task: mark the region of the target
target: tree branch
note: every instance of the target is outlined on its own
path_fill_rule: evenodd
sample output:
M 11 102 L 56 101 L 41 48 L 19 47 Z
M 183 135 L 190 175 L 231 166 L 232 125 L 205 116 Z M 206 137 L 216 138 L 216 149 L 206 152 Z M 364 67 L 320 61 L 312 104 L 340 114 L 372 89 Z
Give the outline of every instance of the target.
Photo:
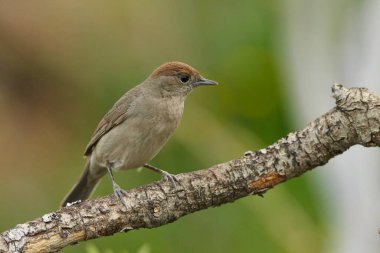
M 261 195 L 276 185 L 326 163 L 333 157 L 343 152 L 352 146 L 358 144 L 368 147 L 380 147 L 380 97 L 370 93 L 364 88 L 357 88 L 347 89 L 340 85 L 335 84 L 332 89 L 337 105 L 327 113 L 310 123 L 305 129 L 289 134 L 272 145 L 256 152 L 248 151 L 241 158 L 217 165 L 207 169 L 177 175 L 178 184 L 174 189 L 169 182 L 157 182 L 130 190 L 124 198 L 129 205 L 127 209 L 112 195 L 106 196 L 65 207 L 55 212 L 43 216 L 35 220 L 17 226 L 0 234 L 0 252 L 55 252 L 68 245 L 103 236 L 108 236 L 118 232 L 144 228 L 151 228 L 161 226 L 174 221 L 183 216 L 200 210 L 221 205 L 249 195 Z

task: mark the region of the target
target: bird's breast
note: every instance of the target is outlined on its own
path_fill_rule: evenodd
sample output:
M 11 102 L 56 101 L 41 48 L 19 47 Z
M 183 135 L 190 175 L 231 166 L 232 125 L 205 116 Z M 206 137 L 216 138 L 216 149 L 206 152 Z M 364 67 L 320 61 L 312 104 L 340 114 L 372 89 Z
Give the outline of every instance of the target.
M 163 101 L 156 101 L 156 103 L 150 104 L 150 101 L 140 107 L 135 107 L 136 113 L 132 115 L 119 125 L 115 127 L 100 139 L 94 151 L 95 156 L 98 163 L 103 164 L 110 162 L 114 164 L 121 169 L 126 169 L 139 167 L 150 161 L 161 149 L 163 146 L 172 135 L 179 124 L 181 118 L 183 113 L 183 103 Z

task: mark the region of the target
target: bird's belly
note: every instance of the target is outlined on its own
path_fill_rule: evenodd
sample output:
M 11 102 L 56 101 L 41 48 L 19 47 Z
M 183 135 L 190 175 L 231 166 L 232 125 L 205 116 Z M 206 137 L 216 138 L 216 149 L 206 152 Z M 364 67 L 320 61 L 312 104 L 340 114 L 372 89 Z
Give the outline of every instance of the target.
M 168 121 L 158 117 L 144 118 L 134 117 L 136 118 L 130 118 L 114 128 L 102 137 L 97 144 L 93 152 L 94 157 L 97 163 L 104 167 L 109 163 L 113 164 L 113 168 L 123 170 L 140 167 L 151 160 L 160 150 L 167 141 L 174 131 L 178 124 L 178 122 L 174 121 L 168 122 Z

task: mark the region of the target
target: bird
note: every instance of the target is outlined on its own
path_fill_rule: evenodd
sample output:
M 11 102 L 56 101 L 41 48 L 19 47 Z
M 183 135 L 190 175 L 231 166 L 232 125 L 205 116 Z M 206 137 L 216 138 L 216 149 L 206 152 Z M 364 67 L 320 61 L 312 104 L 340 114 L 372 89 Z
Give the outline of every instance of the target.
M 113 173 L 115 171 L 122 171 L 142 167 L 161 173 L 163 179 L 171 181 L 175 187 L 176 180 L 175 176 L 148 163 L 162 148 L 177 128 L 183 115 L 185 99 L 192 90 L 200 86 L 207 86 L 219 84 L 217 82 L 203 77 L 196 69 L 185 63 L 173 61 L 163 64 L 154 70 L 143 82 L 126 92 L 113 106 L 100 121 L 87 146 L 84 153 L 86 160 L 84 170 L 77 182 L 61 203 L 62 208 L 72 202 L 83 201 L 89 197 L 101 178 L 108 172 L 112 182 L 114 193 L 124 206 L 128 205 L 122 197 L 126 192 L 116 183 Z

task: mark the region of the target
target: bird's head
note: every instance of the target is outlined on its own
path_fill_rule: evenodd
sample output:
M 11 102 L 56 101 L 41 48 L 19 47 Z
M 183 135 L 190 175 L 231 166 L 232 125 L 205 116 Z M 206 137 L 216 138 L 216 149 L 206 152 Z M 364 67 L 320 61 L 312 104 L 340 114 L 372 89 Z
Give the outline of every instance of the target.
M 182 95 L 186 96 L 192 89 L 199 86 L 210 85 L 214 85 L 219 84 L 215 81 L 211 80 L 205 78 L 201 76 L 197 70 L 190 66 L 184 63 L 178 62 L 169 62 L 162 64 L 159 68 L 155 69 L 148 79 L 150 83 L 167 95 L 171 96 L 178 95 Z

